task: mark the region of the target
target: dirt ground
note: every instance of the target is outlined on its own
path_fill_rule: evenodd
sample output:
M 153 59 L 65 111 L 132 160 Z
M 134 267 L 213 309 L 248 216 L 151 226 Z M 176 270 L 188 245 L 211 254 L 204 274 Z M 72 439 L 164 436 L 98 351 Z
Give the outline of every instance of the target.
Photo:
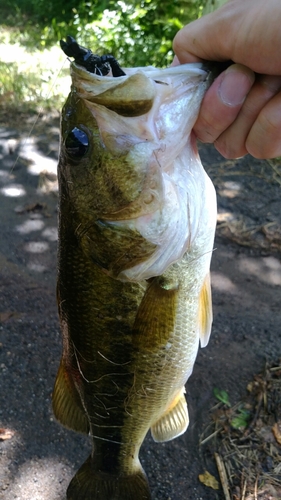
M 90 444 L 88 438 L 66 430 L 54 421 L 51 408 L 51 395 L 61 351 L 61 343 L 55 297 L 57 228 L 57 198 L 55 174 L 58 146 L 59 116 L 42 117 L 28 139 L 26 138 L 34 117 L 23 116 L 11 117 L 3 115 L 0 126 L 0 200 L 1 214 L 0 237 L 0 362 L 1 380 L 0 405 L 0 500 L 64 500 L 67 486 L 72 476 L 89 454 Z M 263 371 L 266 362 L 281 364 L 281 338 L 280 334 L 281 314 L 281 265 L 280 261 L 281 239 L 281 172 L 279 163 L 259 162 L 248 156 L 238 161 L 226 161 L 211 147 L 201 147 L 200 152 L 202 160 L 217 189 L 219 214 L 217 234 L 212 262 L 212 274 L 214 321 L 210 344 L 199 352 L 194 371 L 187 385 L 187 398 L 190 416 L 190 425 L 185 435 L 168 443 L 156 445 L 148 435 L 141 451 L 141 461 L 148 476 L 154 500 L 222 500 L 226 498 L 221 486 L 216 490 L 204 485 L 198 478 L 206 469 L 219 480 L 218 472 L 210 448 L 200 445 L 201 437 L 210 422 L 212 408 L 219 402 L 214 396 L 214 389 L 226 391 L 231 405 L 238 403 L 247 394 L 247 386 L 256 374 Z M 275 499 L 276 490 L 263 496 L 247 496 L 244 491 L 244 499 L 263 500 Z M 231 500 L 242 500 L 242 496 L 230 496 Z

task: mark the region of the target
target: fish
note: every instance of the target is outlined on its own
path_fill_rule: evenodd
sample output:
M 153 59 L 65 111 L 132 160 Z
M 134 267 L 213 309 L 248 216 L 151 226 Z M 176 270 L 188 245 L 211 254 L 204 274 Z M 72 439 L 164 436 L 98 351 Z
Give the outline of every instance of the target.
M 192 372 L 199 346 L 205 347 L 209 339 L 212 322 L 212 304 L 210 278 L 210 268 L 217 214 L 215 189 L 200 161 L 192 128 L 196 120 L 202 99 L 209 84 L 209 72 L 201 62 L 159 69 L 150 66 L 142 68 L 125 68 L 118 77 L 114 76 L 106 58 L 94 70 L 76 58 L 71 64 L 72 86 L 61 115 L 61 139 L 58 169 L 59 191 L 59 224 L 57 298 L 63 345 L 63 350 L 53 393 L 53 409 L 56 419 L 67 428 L 90 435 L 93 442 L 92 453 L 70 482 L 67 491 L 67 500 L 150 500 L 151 494 L 147 478 L 139 459 L 139 450 L 149 430 L 155 442 L 166 442 L 184 433 L 190 423 L 184 387 Z

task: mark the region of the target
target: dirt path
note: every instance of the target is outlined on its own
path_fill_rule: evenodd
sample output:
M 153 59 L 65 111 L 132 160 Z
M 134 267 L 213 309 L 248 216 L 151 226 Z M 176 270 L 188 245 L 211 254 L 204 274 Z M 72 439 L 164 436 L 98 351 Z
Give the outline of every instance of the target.
M 0 193 L 1 215 L 0 238 L 0 364 L 1 380 L 0 403 L 0 427 L 12 431 L 12 437 L 0 441 L 0 500 L 63 500 L 69 480 L 88 455 L 91 446 L 87 438 L 64 429 L 54 421 L 51 408 L 51 394 L 61 351 L 61 344 L 55 299 L 57 203 L 54 174 L 56 163 L 58 136 L 58 118 L 44 121 L 36 130 L 37 136 L 24 143 L 25 130 L 21 122 L 20 133 L 14 123 L 12 129 L 5 123 L 0 128 Z M 199 437 L 209 420 L 209 410 L 216 403 L 213 393 L 215 387 L 227 391 L 232 404 L 240 400 L 254 374 L 262 370 L 266 360 L 278 360 L 281 356 L 280 326 L 281 322 L 281 286 L 280 241 L 281 211 L 279 171 L 263 162 L 258 162 L 248 157 L 238 162 L 226 162 L 211 148 L 203 148 L 201 156 L 217 187 L 219 207 L 219 224 L 212 264 L 214 322 L 210 345 L 199 353 L 194 372 L 187 385 L 187 395 L 191 424 L 185 435 L 167 444 L 154 444 L 149 435 L 142 448 L 141 459 L 149 479 L 154 500 L 214 500 L 225 499 L 223 493 L 206 487 L 199 482 L 198 475 L 204 471 L 207 458 L 203 448 L 199 448 Z M 235 241 L 245 241 L 249 247 L 238 246 Z M 21 157 L 11 171 L 18 153 Z

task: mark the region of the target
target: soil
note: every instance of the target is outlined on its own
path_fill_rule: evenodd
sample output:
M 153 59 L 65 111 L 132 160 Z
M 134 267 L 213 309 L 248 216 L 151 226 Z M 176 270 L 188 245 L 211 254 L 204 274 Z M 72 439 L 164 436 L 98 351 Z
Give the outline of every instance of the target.
M 56 304 L 57 197 L 55 172 L 58 151 L 59 115 L 42 116 L 28 139 L 28 132 L 34 117 L 5 115 L 0 126 L 0 192 L 1 214 L 0 239 L 0 360 L 1 382 L 0 405 L 0 500 L 64 500 L 67 486 L 72 476 L 89 454 L 91 446 L 88 438 L 64 429 L 54 419 L 51 407 L 51 395 L 61 352 L 61 343 Z M 208 347 L 199 351 L 193 374 L 187 383 L 187 398 L 190 416 L 190 426 L 184 436 L 164 444 L 155 444 L 148 434 L 141 451 L 141 461 L 148 476 L 154 500 L 221 500 L 225 498 L 221 485 L 217 491 L 200 482 L 198 476 L 207 469 L 219 480 L 218 471 L 208 449 L 200 445 L 200 440 L 210 422 L 211 410 L 218 401 L 214 395 L 214 389 L 226 391 L 231 405 L 238 403 L 247 394 L 247 386 L 257 373 L 262 372 L 266 363 L 278 363 L 281 357 L 281 300 L 281 199 L 280 195 L 281 173 L 279 162 L 260 162 L 248 156 L 240 160 L 226 161 L 211 146 L 200 148 L 201 158 L 216 187 L 218 195 L 219 221 L 212 262 L 212 275 L 214 320 L 211 338 Z M 275 497 L 272 493 L 259 498 L 266 500 Z

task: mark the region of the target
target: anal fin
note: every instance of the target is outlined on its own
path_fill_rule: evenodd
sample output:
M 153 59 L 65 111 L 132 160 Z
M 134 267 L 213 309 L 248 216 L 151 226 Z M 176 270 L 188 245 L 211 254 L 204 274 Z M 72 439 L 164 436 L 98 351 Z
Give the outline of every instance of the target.
M 159 442 L 163 442 L 171 440 L 179 436 L 185 432 L 187 428 L 189 423 L 189 419 L 186 400 L 184 395 L 185 389 L 183 388 L 174 400 L 166 412 L 162 416 L 151 428 L 151 433 L 154 441 Z
M 210 337 L 213 318 L 212 309 L 212 300 L 210 278 L 210 273 L 208 273 L 205 279 L 200 293 L 199 304 L 199 335 L 201 348 L 205 347 L 208 343 Z
M 55 383 L 52 400 L 54 415 L 59 422 L 66 427 L 76 431 L 88 434 L 89 430 L 89 423 L 78 392 L 72 379 L 68 372 L 63 359 L 62 358 L 60 364 Z

